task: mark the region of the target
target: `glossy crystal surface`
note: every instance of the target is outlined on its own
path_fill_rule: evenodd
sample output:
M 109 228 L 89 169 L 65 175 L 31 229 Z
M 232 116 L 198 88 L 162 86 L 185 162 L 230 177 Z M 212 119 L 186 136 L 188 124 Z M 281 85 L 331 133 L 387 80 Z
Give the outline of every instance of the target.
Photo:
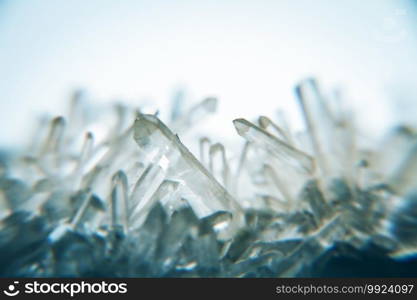
M 328 261 L 323 261 L 328 253 L 354 253 L 373 247 L 395 264 L 399 258 L 413 257 L 417 252 L 417 202 L 416 192 L 417 136 L 414 129 L 402 125 L 392 130 L 384 139 L 370 147 L 360 144 L 360 136 L 350 115 L 320 90 L 315 80 L 309 78 L 295 87 L 301 115 L 305 122 L 305 131 L 294 133 L 281 113 L 275 118 L 262 116 L 255 120 L 237 119 L 232 122 L 243 142 L 240 152 L 232 153 L 220 142 L 204 135 L 190 141 L 187 130 L 196 126 L 216 110 L 217 98 L 208 98 L 187 110 L 180 107 L 177 98 L 169 121 L 164 122 L 155 114 L 145 113 L 145 108 L 133 108 L 117 104 L 113 108 L 98 110 L 92 118 L 80 93 L 74 94 L 69 115 L 42 120 L 27 148 L 14 153 L 3 152 L 0 157 L 0 276 L 44 276 L 233 277 L 325 276 L 324 270 Z M 194 143 L 201 153 L 191 153 L 188 143 Z

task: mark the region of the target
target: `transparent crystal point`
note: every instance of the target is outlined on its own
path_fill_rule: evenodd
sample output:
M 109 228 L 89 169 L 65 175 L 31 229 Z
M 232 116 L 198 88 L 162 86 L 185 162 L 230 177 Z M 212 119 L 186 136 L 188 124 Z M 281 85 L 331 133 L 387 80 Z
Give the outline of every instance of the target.
M 83 173 L 82 172 L 83 168 L 85 168 L 86 163 L 90 157 L 92 153 L 94 145 L 94 137 L 92 133 L 91 132 L 87 132 L 85 136 L 84 142 L 79 156 L 77 160 L 77 162 L 73 172 L 75 176 L 79 177 L 78 176 Z
M 272 154 L 282 161 L 294 167 L 306 171 L 304 172 L 313 173 L 314 171 L 314 160 L 310 156 L 280 140 L 269 133 L 250 122 L 244 119 L 235 119 L 233 122 L 238 134 L 245 138 L 250 142 L 257 144 L 266 148 Z
M 150 209 L 155 203 L 159 201 L 164 207 L 167 212 L 171 214 L 177 209 L 181 206 L 180 199 L 180 194 L 178 189 L 179 183 L 171 180 L 164 180 L 157 188 L 153 194 L 148 198 L 144 195 L 135 195 L 134 197 L 140 199 L 139 205 L 131 208 L 132 212 L 129 217 L 130 222 L 132 227 L 135 228 L 141 225 L 146 216 Z M 145 190 L 147 186 L 152 185 L 152 183 L 147 182 L 148 185 L 141 186 L 140 189 Z
M 85 109 L 86 101 L 86 93 L 83 89 L 75 90 L 71 96 L 69 106 L 69 111 L 68 118 L 70 126 L 71 131 L 75 132 L 83 129 L 86 121 L 86 116 L 87 110 Z
M 75 198 L 74 196 L 73 200 L 75 209 L 75 212 L 69 221 L 71 225 L 75 227 L 85 222 L 81 222 L 81 221 L 87 214 L 89 208 L 95 206 L 95 202 L 97 202 L 97 198 L 92 195 L 91 191 L 88 189 L 85 191 L 80 192 Z
M 329 174 L 329 168 L 327 160 L 326 160 L 323 148 L 327 142 L 328 132 L 330 124 L 330 117 L 319 92 L 316 81 L 312 79 L 307 79 L 298 85 L 295 90 L 309 134 L 315 155 L 321 170 L 325 175 Z
M 129 224 L 128 217 L 128 180 L 126 175 L 123 171 L 119 171 L 112 177 L 112 181 L 111 204 L 110 202 L 111 210 L 111 226 L 114 228 L 118 227 L 122 227 L 124 232 L 128 231 Z
M 352 123 L 352 117 L 349 112 L 337 113 L 331 111 L 328 99 L 322 93 L 319 88 L 317 81 L 311 78 L 303 81 L 296 86 L 295 91 L 306 126 L 308 134 L 318 166 L 318 170 L 323 177 L 344 177 L 351 181 L 354 176 L 352 165 L 354 165 L 356 151 L 355 147 L 354 130 Z
M 254 124 L 243 119 L 233 121 L 237 131 L 242 137 L 240 151 L 225 146 L 229 141 L 217 143 L 205 136 L 185 135 L 180 137 L 194 138 L 200 161 L 195 158 L 174 133 L 181 134 L 216 110 L 216 98 L 208 98 L 187 110 L 182 109 L 183 96 L 181 92 L 176 95 L 168 128 L 157 118 L 157 109 L 152 104 L 148 109 L 153 115 L 144 114 L 146 107 L 140 106 L 140 113 L 131 107 L 118 104 L 91 110 L 81 101 L 81 94 L 75 94 L 69 117 L 45 118 L 26 152 L 0 150 L 0 276 L 9 277 L 149 277 L 219 277 L 230 276 L 247 277 L 308 276 L 313 269 L 323 269 L 329 260 L 328 252 L 348 256 L 370 249 L 372 256 L 360 261 L 365 265 L 382 253 L 385 257 L 380 265 L 396 265 L 400 259 L 415 259 L 417 244 L 417 172 L 417 139 L 416 130 L 407 125 L 398 126 L 382 143 L 372 145 L 373 139 L 362 135 L 353 124 L 354 116 L 343 108 L 343 98 L 322 93 L 314 79 L 307 79 L 299 84 L 296 90 L 307 131 L 294 133 L 282 114 L 277 118 L 259 117 Z M 339 242 L 349 247 L 338 247 Z
M 62 117 L 56 117 L 51 121 L 49 134 L 41 150 L 40 155 L 41 156 L 47 153 L 59 151 L 61 143 L 63 139 L 64 132 L 66 124 L 65 119 Z
M 151 163 L 146 169 L 138 180 L 130 197 L 129 198 L 130 200 L 128 204 L 128 217 L 130 226 L 139 226 L 142 220 L 141 217 L 139 220 L 139 215 L 145 215 L 149 212 L 147 210 L 152 204 L 152 196 L 158 189 L 162 183 L 164 179 L 164 172 L 162 168 L 157 164 Z
M 198 218 L 195 214 L 192 208 L 188 206 L 185 206 L 180 209 L 174 212 L 170 219 L 169 225 L 165 227 L 164 232 L 160 236 L 160 241 L 157 250 L 157 258 L 162 264 L 162 268 L 169 270 L 177 262 L 172 258 L 178 257 L 177 253 L 180 249 L 184 243 L 186 238 L 190 235 L 196 234 L 198 227 Z M 171 245 L 168 247 L 164 246 L 166 245 Z
M 227 189 L 229 188 L 230 174 L 229 165 L 227 160 L 224 145 L 217 143 L 210 146 L 209 155 L 209 170 L 218 181 Z
M 266 130 L 270 127 L 271 127 L 278 137 L 290 145 L 292 144 L 291 140 L 289 136 L 285 131 L 285 130 L 281 128 L 276 124 L 269 118 L 265 116 L 260 116 L 258 120 L 258 122 L 262 129 Z
M 210 145 L 211 143 L 209 138 L 205 137 L 201 138 L 200 137 L 199 144 L 200 161 L 205 167 L 209 167 L 209 153 Z
M 234 195 L 239 195 L 239 189 L 238 189 L 240 181 L 240 178 L 242 174 L 245 167 L 245 162 L 246 164 L 248 151 L 251 142 L 245 141 L 245 143 L 240 154 L 238 164 L 236 170 L 234 174 L 234 180 L 232 181 L 233 185 L 232 186 L 232 190 Z
M 145 163 L 152 164 L 156 168 L 163 178 L 176 181 L 180 183 L 180 187 L 191 206 L 199 217 L 203 217 L 220 210 L 233 212 L 235 222 L 239 219 L 241 212 L 240 206 L 232 196 L 226 191 L 180 141 L 178 137 L 171 132 L 158 118 L 152 115 L 147 115 L 139 114 L 134 125 L 134 138 L 144 154 L 144 159 Z

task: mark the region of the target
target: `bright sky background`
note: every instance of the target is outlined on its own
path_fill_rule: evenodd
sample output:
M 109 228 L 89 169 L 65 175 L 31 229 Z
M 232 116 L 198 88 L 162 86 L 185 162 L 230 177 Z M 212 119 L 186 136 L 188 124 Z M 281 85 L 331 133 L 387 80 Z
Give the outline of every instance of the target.
M 207 1 L 189 0 L 151 1 L 129 0 L 0 0 L 0 145 L 13 145 L 22 141 L 35 115 L 46 110 L 53 113 L 62 113 L 70 91 L 76 87 L 84 87 L 99 100 L 106 101 L 121 99 L 128 101 L 152 100 L 164 110 L 175 89 L 185 87 L 190 102 L 200 100 L 205 96 L 214 95 L 220 98 L 220 114 L 210 124 L 219 137 L 235 134 L 231 121 L 238 117 L 251 118 L 260 114 L 272 116 L 277 108 L 284 108 L 297 126 L 293 88 L 296 82 L 309 75 L 316 75 L 329 91 L 334 87 L 341 87 L 352 105 L 363 109 L 357 114 L 361 125 L 378 130 L 391 124 L 399 116 L 410 123 L 416 114 L 417 98 L 417 19 L 415 2 L 407 0 L 315 0 L 247 1 L 243 0 Z

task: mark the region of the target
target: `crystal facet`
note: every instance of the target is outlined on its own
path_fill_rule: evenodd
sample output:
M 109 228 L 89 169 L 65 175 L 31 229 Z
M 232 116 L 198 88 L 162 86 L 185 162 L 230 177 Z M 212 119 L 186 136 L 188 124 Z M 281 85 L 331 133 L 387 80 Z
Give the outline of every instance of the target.
M 216 110 L 218 99 L 210 97 L 188 109 L 183 106 L 183 91 L 176 93 L 169 120 L 165 123 L 156 114 L 145 114 L 145 107 L 136 110 L 118 103 L 109 109 L 87 110 L 84 93 L 76 92 L 73 96 L 68 117 L 43 118 L 27 148 L 15 153 L 0 150 L 0 276 L 17 277 L 103 277 L 268 277 L 373 275 L 372 267 L 385 276 L 415 276 L 417 247 L 416 130 L 400 124 L 377 145 L 362 145 L 351 114 L 342 108 L 341 99 L 324 94 L 315 79 L 306 79 L 296 86 L 296 94 L 305 124 L 305 131 L 293 131 L 282 112 L 275 118 L 261 116 L 254 123 L 241 118 L 232 121 L 241 138 L 242 149 L 234 153 L 225 141 L 217 141 L 211 136 L 197 136 L 198 159 L 185 145 L 192 146 L 188 131 Z

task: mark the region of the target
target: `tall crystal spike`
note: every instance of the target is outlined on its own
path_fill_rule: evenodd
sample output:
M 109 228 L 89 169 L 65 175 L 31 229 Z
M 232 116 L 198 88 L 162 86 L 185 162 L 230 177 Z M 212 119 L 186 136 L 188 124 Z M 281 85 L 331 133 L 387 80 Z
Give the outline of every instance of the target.
M 128 230 L 129 225 L 128 218 L 128 180 L 126 175 L 123 171 L 119 171 L 112 177 L 112 186 L 113 184 L 111 195 L 111 225 L 113 228 L 122 227 L 125 234 Z
M 308 173 L 312 174 L 315 168 L 314 161 L 311 156 L 298 150 L 273 136 L 269 133 L 250 122 L 244 119 L 235 119 L 233 122 L 238 133 L 240 135 L 249 141 L 264 147 L 269 150 L 270 153 L 279 159 L 296 168 L 303 170 Z
M 209 155 L 209 168 L 211 173 L 219 180 L 227 190 L 229 187 L 229 180 L 230 182 L 229 173 L 230 173 L 229 166 L 226 156 L 225 150 L 223 145 L 219 143 L 210 146 Z
M 258 120 L 258 122 L 262 129 L 266 130 L 269 128 L 267 127 L 272 127 L 274 131 L 278 134 L 277 136 L 282 140 L 286 142 L 286 143 L 290 145 L 292 144 L 291 140 L 289 136 L 285 131 L 285 130 L 281 128 L 270 119 L 268 117 L 264 116 L 260 116 Z
M 197 215 L 203 217 L 220 210 L 234 212 L 234 222 L 240 222 L 242 212 L 240 206 L 237 202 L 215 179 L 182 143 L 176 134 L 175 136 L 156 116 L 139 114 L 134 125 L 134 139 L 142 150 L 144 154 L 143 158 L 144 162 L 156 168 L 163 178 L 179 182 L 184 193 L 188 194 L 187 199 Z M 142 199 L 137 199 L 139 206 Z

